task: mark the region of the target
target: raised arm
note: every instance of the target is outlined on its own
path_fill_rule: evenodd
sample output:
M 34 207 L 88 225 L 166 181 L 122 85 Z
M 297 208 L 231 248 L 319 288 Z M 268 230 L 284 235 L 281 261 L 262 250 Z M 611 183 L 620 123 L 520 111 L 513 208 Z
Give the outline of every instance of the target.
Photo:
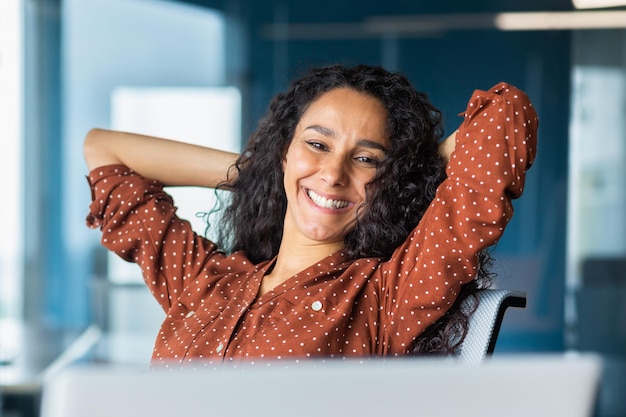
M 451 136 L 440 144 L 439 153 L 447 159 L 446 178 L 438 188 L 435 197 L 414 231 L 386 264 L 382 282 L 385 294 L 387 316 L 380 320 L 391 346 L 412 347 L 413 338 L 444 314 L 456 299 L 462 285 L 474 279 L 480 266 L 478 254 L 498 241 L 513 214 L 512 200 L 522 195 L 527 170 L 532 164 L 536 155 L 538 121 L 536 112 L 527 96 L 520 90 L 504 82 L 487 91 L 476 90 L 469 101 L 460 126 Z
M 228 179 L 232 181 L 236 172 L 233 165 L 238 156 L 237 154 L 177 141 L 136 134 L 100 129 L 92 129 L 86 136 L 83 149 L 85 160 L 90 171 L 101 166 L 117 164 L 122 164 L 127 166 L 144 177 L 154 179 L 168 186 L 198 186 L 214 188 L 220 183 Z

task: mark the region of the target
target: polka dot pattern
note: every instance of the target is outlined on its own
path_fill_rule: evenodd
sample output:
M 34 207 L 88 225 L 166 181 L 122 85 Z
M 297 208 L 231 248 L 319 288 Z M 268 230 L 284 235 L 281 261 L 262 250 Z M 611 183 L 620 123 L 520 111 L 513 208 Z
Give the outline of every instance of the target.
M 274 359 L 319 356 L 340 357 L 374 355 L 403 355 L 411 350 L 414 340 L 431 324 L 443 315 L 454 301 L 462 284 L 471 280 L 476 275 L 478 251 L 497 242 L 513 213 L 511 199 L 521 196 L 526 172 L 535 158 L 537 122 L 535 110 L 524 93 L 508 84 L 501 83 L 488 91 L 475 91 L 463 116 L 464 120 L 457 132 L 457 143 L 447 168 L 448 177 L 441 186 L 419 225 L 386 262 L 376 259 L 361 259 L 349 263 L 342 251 L 323 259 L 258 298 L 262 278 L 274 260 L 253 265 L 243 253 L 224 254 L 211 242 L 194 234 L 189 223 L 178 218 L 172 201 L 159 183 L 142 177 L 122 165 L 97 168 L 87 177 L 92 189 L 92 201 L 87 219 L 88 226 L 102 229 L 102 244 L 123 258 L 140 266 L 146 283 L 167 314 L 156 340 L 152 362 L 186 362 L 200 360 L 207 364 L 256 358 Z

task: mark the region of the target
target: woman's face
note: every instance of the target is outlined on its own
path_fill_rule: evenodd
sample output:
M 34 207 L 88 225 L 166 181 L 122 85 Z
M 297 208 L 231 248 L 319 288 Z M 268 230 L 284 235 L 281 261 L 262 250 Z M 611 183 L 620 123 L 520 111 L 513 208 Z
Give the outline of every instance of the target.
M 365 187 L 375 176 L 379 164 L 385 158 L 388 141 L 386 134 L 386 110 L 376 98 L 347 88 L 338 88 L 325 93 L 311 103 L 299 121 L 283 162 L 284 184 L 288 203 L 285 220 L 284 237 L 302 239 L 306 243 L 334 244 L 338 249 L 343 247 L 344 238 L 355 226 L 358 208 L 365 203 Z

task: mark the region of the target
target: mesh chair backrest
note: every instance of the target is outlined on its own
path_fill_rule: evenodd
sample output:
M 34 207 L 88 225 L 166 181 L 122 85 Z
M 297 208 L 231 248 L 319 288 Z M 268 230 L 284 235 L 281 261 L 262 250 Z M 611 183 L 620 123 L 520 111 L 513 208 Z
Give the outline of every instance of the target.
M 504 314 L 507 308 L 511 306 L 524 308 L 526 304 L 526 293 L 522 291 L 499 289 L 487 289 L 478 293 L 478 305 L 476 305 L 475 300 L 470 297 L 463 301 L 461 308 L 466 312 L 475 311 L 470 315 L 468 331 L 464 341 L 457 351 L 457 355 L 460 361 L 469 364 L 477 364 L 493 352 Z

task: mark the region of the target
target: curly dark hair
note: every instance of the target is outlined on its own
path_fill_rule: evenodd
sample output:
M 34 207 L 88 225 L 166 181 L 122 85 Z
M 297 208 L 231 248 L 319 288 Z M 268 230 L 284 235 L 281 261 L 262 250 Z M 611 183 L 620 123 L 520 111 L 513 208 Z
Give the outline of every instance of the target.
M 270 103 L 269 111 L 261 121 L 235 164 L 237 177 L 219 187 L 233 191 L 222 219 L 227 227 L 221 228 L 220 241 L 232 251 L 244 251 L 254 264 L 272 258 L 279 252 L 287 203 L 283 182 L 282 161 L 292 140 L 297 124 L 309 105 L 324 93 L 337 88 L 348 88 L 378 99 L 387 111 L 386 131 L 390 146 L 373 179 L 366 187 L 366 204 L 360 213 L 355 227 L 345 238 L 345 252 L 350 259 L 374 257 L 387 260 L 417 225 L 435 195 L 436 189 L 445 177 L 445 164 L 438 152 L 438 143 L 443 133 L 441 112 L 431 104 L 426 94 L 417 91 L 403 74 L 389 72 L 382 68 L 363 65 L 352 67 L 333 65 L 312 70 L 292 83 L 288 90 L 274 97 Z M 467 326 L 467 316 L 455 305 L 441 320 L 416 341 L 416 350 L 422 353 L 450 353 L 464 336 Z M 478 279 L 465 285 L 459 299 L 473 294 L 484 285 L 490 275 L 481 267 Z M 488 255 L 483 253 L 481 265 L 486 263 Z

